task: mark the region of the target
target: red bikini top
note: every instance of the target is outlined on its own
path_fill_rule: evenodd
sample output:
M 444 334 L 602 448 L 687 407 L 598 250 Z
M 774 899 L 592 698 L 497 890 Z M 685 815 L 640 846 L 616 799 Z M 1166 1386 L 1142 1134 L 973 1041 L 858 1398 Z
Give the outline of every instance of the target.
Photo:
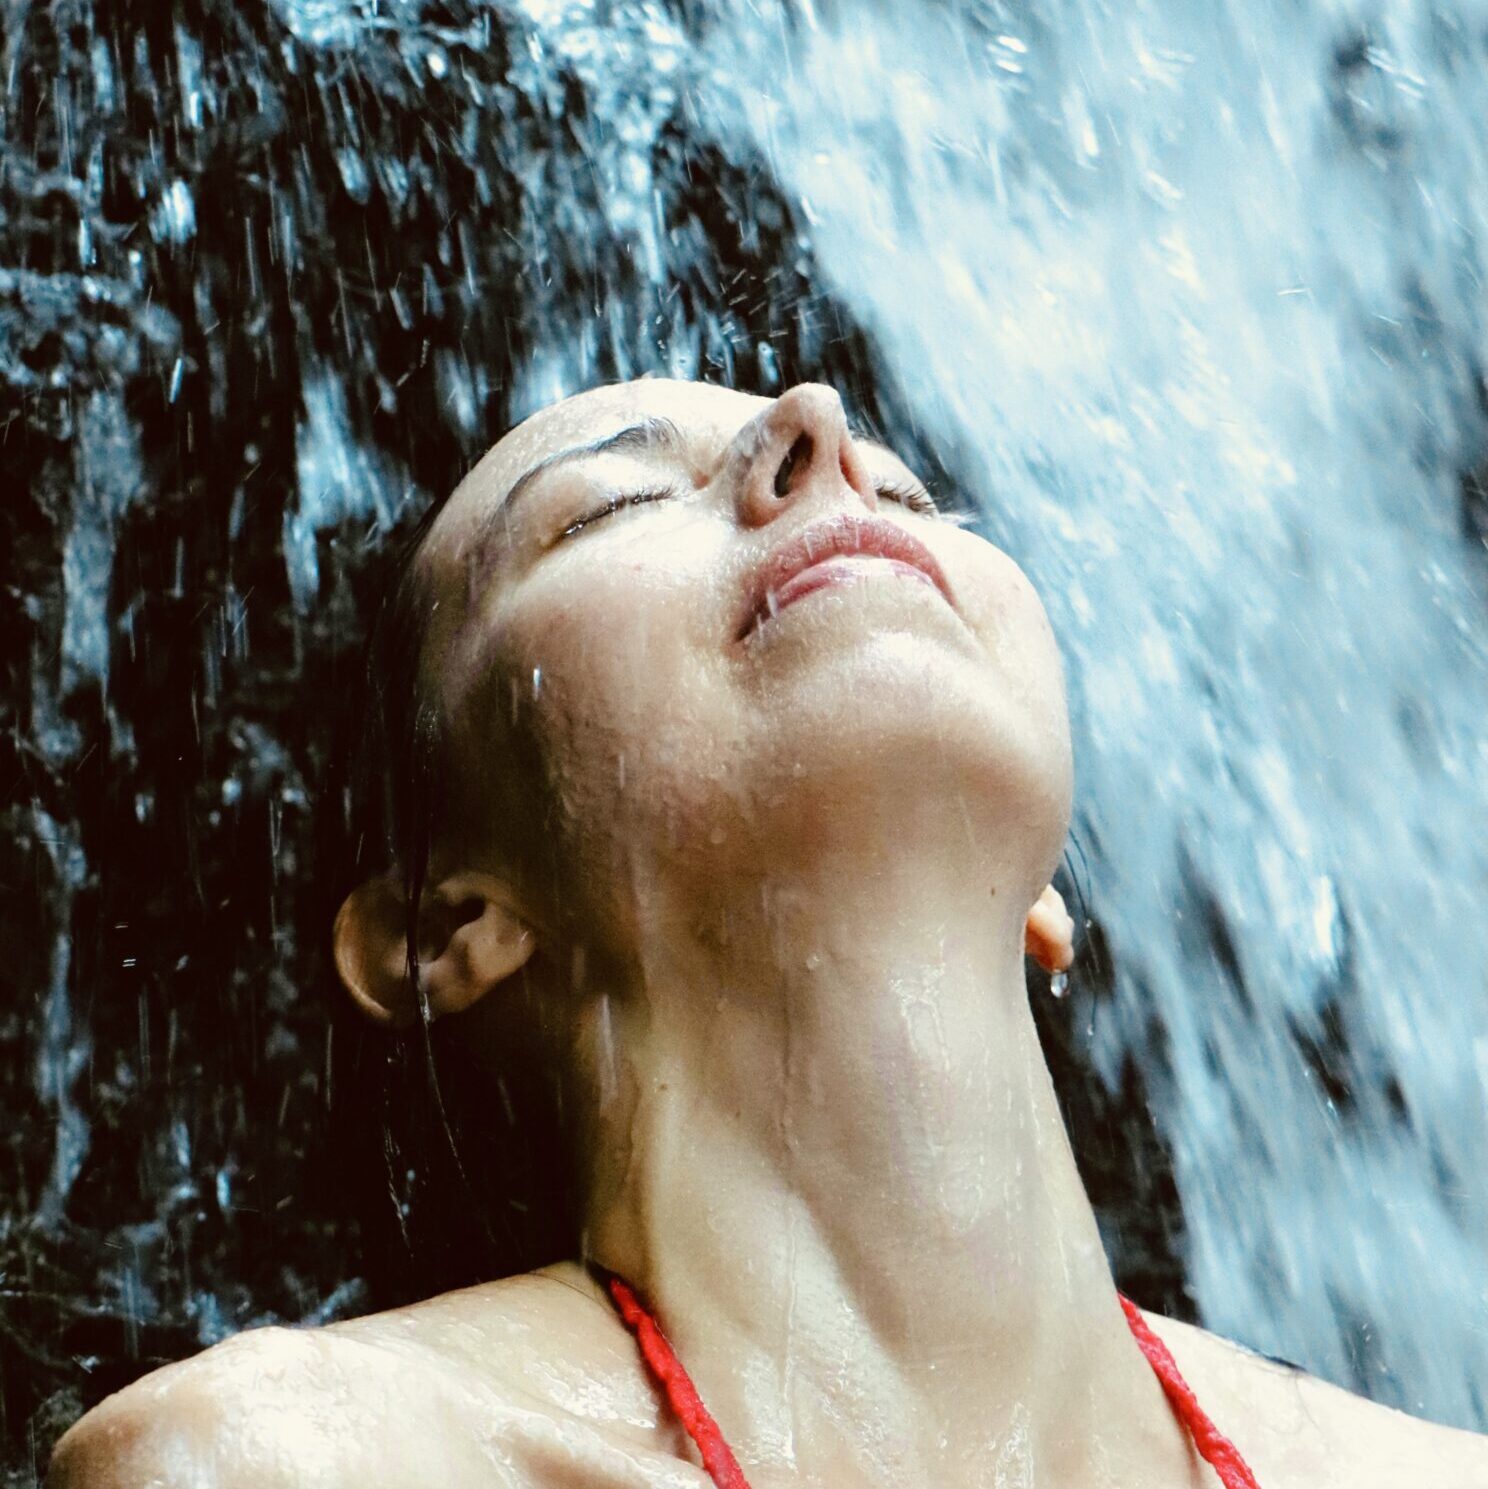
M 668 1402 L 702 1455 L 703 1465 L 718 1489 L 750 1489 L 739 1465 L 713 1418 L 705 1408 L 691 1380 L 651 1314 L 640 1303 L 631 1287 L 616 1275 L 607 1276 L 608 1291 L 625 1324 L 636 1337 L 646 1365 L 665 1392 Z M 1215 1469 L 1225 1489 L 1260 1489 L 1256 1479 L 1233 1444 L 1217 1430 L 1182 1377 L 1169 1350 L 1147 1324 L 1139 1309 L 1121 1294 L 1117 1294 L 1131 1331 L 1166 1393 L 1175 1412 L 1187 1427 L 1201 1456 Z

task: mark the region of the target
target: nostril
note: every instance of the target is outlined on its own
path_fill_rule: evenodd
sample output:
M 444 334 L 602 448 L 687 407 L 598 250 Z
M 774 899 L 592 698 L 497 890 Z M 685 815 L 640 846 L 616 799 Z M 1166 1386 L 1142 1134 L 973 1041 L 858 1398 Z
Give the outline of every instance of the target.
M 812 438 L 803 432 L 793 443 L 781 463 L 774 477 L 773 487 L 776 497 L 783 498 L 789 493 L 792 481 L 798 471 L 810 461 L 813 449 Z

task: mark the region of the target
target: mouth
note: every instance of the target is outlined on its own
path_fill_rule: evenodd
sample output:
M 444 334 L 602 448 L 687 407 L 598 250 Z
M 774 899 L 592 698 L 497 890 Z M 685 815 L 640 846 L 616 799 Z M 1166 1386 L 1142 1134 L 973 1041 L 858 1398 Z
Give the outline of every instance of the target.
M 952 608 L 956 605 L 944 572 L 927 547 L 902 527 L 882 519 L 843 514 L 815 522 L 774 551 L 750 578 L 743 618 L 735 638 L 741 641 L 790 604 L 827 585 L 858 582 L 888 570 L 909 579 L 934 585 Z

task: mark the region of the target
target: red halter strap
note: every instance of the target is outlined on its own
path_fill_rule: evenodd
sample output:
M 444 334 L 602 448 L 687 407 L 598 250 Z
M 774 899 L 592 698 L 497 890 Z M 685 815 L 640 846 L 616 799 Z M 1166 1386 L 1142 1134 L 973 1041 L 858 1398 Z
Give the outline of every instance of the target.
M 651 1314 L 644 1308 L 629 1285 L 616 1275 L 607 1275 L 608 1291 L 623 1321 L 636 1338 L 646 1365 L 664 1390 L 668 1403 L 701 1454 L 703 1465 L 718 1489 L 749 1489 L 748 1483 L 714 1419 L 704 1406 L 693 1383 Z M 1188 1429 L 1202 1458 L 1214 1468 L 1225 1489 L 1260 1489 L 1256 1479 L 1232 1443 L 1214 1425 L 1183 1378 L 1169 1350 L 1147 1324 L 1137 1307 L 1121 1294 L 1117 1295 L 1137 1343 L 1157 1376 L 1176 1414 Z
M 630 1286 L 616 1275 L 608 1276 L 608 1290 L 624 1322 L 637 1339 L 644 1360 L 665 1391 L 670 1406 L 701 1453 L 704 1466 L 718 1489 L 749 1489 L 746 1479 L 712 1416 L 708 1412 L 680 1361 L 649 1312 L 639 1302 Z
M 1257 1480 L 1234 1445 L 1215 1426 L 1182 1376 L 1170 1351 L 1148 1324 L 1137 1306 L 1118 1292 L 1118 1297 L 1133 1335 L 1161 1384 L 1175 1412 L 1188 1429 L 1200 1454 L 1215 1470 L 1226 1489 L 1259 1489 Z

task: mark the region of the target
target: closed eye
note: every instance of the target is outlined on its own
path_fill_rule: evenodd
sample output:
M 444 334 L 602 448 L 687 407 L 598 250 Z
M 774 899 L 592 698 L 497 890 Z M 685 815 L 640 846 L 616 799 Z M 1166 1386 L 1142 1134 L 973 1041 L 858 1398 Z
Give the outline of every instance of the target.
M 625 508 L 666 499 L 676 494 L 675 487 L 660 487 L 615 494 L 602 505 L 569 523 L 558 535 L 561 540 L 575 535 L 587 527 Z
M 926 487 L 916 482 L 901 482 L 890 480 L 878 480 L 874 486 L 879 498 L 895 501 L 912 511 L 935 515 L 939 510 L 935 501 Z
M 569 523 L 558 535 L 560 540 L 572 537 L 593 524 L 626 508 L 664 500 L 677 494 L 675 487 L 656 487 L 612 495 L 604 503 Z M 881 479 L 874 484 L 878 498 L 896 502 L 913 512 L 929 515 L 940 515 L 940 509 L 926 487 L 921 483 Z

